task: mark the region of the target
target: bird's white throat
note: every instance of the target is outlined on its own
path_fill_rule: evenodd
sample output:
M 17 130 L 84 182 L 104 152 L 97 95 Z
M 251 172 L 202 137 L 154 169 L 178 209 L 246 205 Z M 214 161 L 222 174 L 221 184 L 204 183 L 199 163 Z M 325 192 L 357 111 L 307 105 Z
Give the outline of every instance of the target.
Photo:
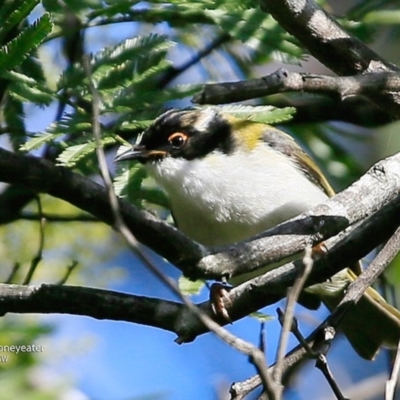
M 227 155 L 216 151 L 201 159 L 189 160 L 178 158 L 167 157 L 160 161 L 147 164 L 149 172 L 166 192 L 169 197 L 174 218 L 182 231 L 195 240 L 206 245 L 224 245 L 247 239 L 300 213 L 305 211 L 322 202 L 327 198 L 326 194 L 306 177 L 300 170 L 283 155 L 276 151 L 266 151 L 266 147 L 260 145 L 260 148 L 249 152 L 237 152 Z

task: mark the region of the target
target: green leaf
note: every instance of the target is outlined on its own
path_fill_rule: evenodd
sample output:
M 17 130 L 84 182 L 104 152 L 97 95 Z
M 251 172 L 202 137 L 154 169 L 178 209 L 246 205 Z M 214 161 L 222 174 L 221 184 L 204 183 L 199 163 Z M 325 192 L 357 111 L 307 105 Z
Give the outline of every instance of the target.
M 57 157 L 57 161 L 59 165 L 62 165 L 68 167 L 72 167 L 76 165 L 78 161 L 79 161 L 85 157 L 92 154 L 96 149 L 96 143 L 93 141 L 89 141 L 89 142 L 81 144 L 71 146 L 67 148 Z M 114 137 L 109 136 L 102 139 L 102 145 L 111 144 L 117 143 Z
M 205 281 L 200 280 L 194 281 L 192 281 L 182 275 L 182 276 L 179 277 L 178 284 L 180 291 L 185 295 L 194 295 L 199 294 L 205 285 Z
M 400 21 L 400 10 L 376 10 L 370 12 L 364 16 L 363 21 L 369 24 L 373 24 L 374 25 L 378 24 L 387 25 L 399 25 Z
M 241 119 L 245 119 L 250 120 L 256 122 L 267 124 L 275 124 L 290 120 L 296 111 L 295 108 L 290 107 L 282 108 L 276 108 L 272 106 L 255 106 L 233 105 L 224 106 L 218 107 L 219 111 L 229 114 Z
M 155 89 L 148 88 L 147 90 L 141 90 L 139 91 L 134 87 L 117 92 L 113 100 L 112 105 L 113 109 L 118 109 L 120 107 L 126 107 L 126 109 L 134 109 L 136 112 L 145 108 L 158 106 L 158 108 L 162 108 L 165 103 L 172 100 L 182 99 L 193 95 L 199 91 L 202 85 L 198 84 L 186 84 L 184 85 L 180 85 L 162 90 L 162 91 Z
M 23 151 L 28 152 L 39 148 L 47 143 L 48 143 L 55 140 L 64 134 L 60 133 L 56 134 L 52 133 L 46 133 L 44 134 L 38 134 L 33 137 L 20 147 L 20 150 Z
M 254 312 L 250 314 L 249 315 L 249 316 L 256 319 L 261 322 L 265 322 L 270 321 L 276 319 L 274 316 L 257 311 L 258 312 Z
M 133 119 L 134 113 L 126 113 L 128 114 L 120 116 L 120 121 L 121 121 L 118 125 L 119 129 L 128 131 L 135 130 L 143 130 L 150 126 L 152 124 L 153 120 L 146 120 L 140 121 Z
M 166 22 L 173 27 L 179 27 L 202 23 L 209 24 L 213 22 L 208 16 L 204 14 L 204 8 L 200 4 L 197 8 L 190 5 L 185 5 L 181 4 L 173 6 L 169 3 L 166 7 L 164 1 L 162 6 L 155 6 L 152 4 L 152 8 L 131 9 L 128 4 L 122 2 L 111 7 L 96 11 L 90 15 L 91 19 L 99 16 L 100 15 L 107 15 L 110 17 L 114 17 L 116 13 L 127 13 L 134 21 L 154 24 Z
M 147 177 L 147 173 L 143 165 L 136 161 L 131 162 L 117 163 L 116 168 L 116 176 L 114 180 L 114 189 L 117 196 L 125 198 L 141 208 L 141 203 L 140 192 L 143 180 Z M 117 154 L 120 154 L 126 151 L 130 148 L 126 146 L 121 146 L 118 150 Z
M 15 27 L 21 24 L 39 2 L 39 0 L 14 0 L 12 1 L 3 1 L 0 10 L 0 21 L 2 22 L 0 28 L 0 43 L 2 43 L 7 34 Z
M 170 203 L 168 197 L 164 191 L 155 187 L 148 187 L 142 186 L 140 189 L 139 195 L 142 200 L 155 205 L 162 207 L 166 209 L 170 209 Z
M 33 50 L 37 48 L 52 30 L 52 25 L 49 14 L 45 14 L 31 25 L 26 28 L 15 38 L 5 45 L 0 48 L 0 75 L 15 68 L 23 62 Z
M 9 86 L 10 95 L 22 102 L 30 102 L 35 103 L 38 105 L 46 105 L 44 106 L 50 105 L 54 98 L 48 94 L 43 92 L 36 87 L 31 87 L 28 85 L 14 83 L 14 84 Z
M 124 80 L 140 77 L 141 73 L 148 72 L 149 68 L 154 68 L 160 62 L 160 58 L 164 58 L 167 50 L 176 43 L 170 41 L 165 35 L 152 34 L 144 36 L 139 36 L 125 41 L 115 46 L 105 48 L 92 57 L 91 61 L 92 69 L 92 79 L 96 82 L 99 89 L 113 87 L 117 81 L 119 85 L 124 85 L 124 82 L 120 82 L 119 78 L 123 77 Z M 80 64 L 75 64 L 73 68 L 68 69 L 61 77 L 58 84 L 59 89 L 66 87 L 80 87 L 86 80 L 86 74 Z M 159 57 L 158 60 L 153 57 Z
M 37 49 L 32 52 L 32 55 L 25 59 L 18 70 L 18 72 L 27 76 L 35 81 L 37 86 L 38 85 L 42 90 L 47 91 L 54 94 L 52 90 L 49 87 L 44 74 L 43 67 L 43 61 L 37 58 Z M 16 73 L 15 71 L 11 71 L 10 74 Z
M 74 145 L 69 147 L 60 154 L 57 158 L 58 164 L 65 166 L 71 167 L 75 165 L 77 161 L 78 161 L 85 156 L 90 153 L 95 149 L 96 145 L 94 142 L 83 143 L 85 144 Z
M 45 130 L 50 133 L 63 134 L 72 134 L 77 138 L 77 134 L 81 134 L 78 137 L 80 141 L 82 138 L 82 133 L 90 133 L 91 138 L 92 124 L 91 117 L 83 111 L 77 110 L 73 115 L 67 114 L 60 119 L 60 120 L 53 123 Z

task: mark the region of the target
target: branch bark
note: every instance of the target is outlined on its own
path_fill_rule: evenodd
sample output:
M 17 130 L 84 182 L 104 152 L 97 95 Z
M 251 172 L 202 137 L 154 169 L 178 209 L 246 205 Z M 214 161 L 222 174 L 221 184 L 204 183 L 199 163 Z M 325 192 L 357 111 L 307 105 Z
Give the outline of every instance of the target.
M 100 289 L 62 285 L 43 284 L 39 285 L 16 285 L 0 284 L 0 316 L 10 312 L 15 313 L 40 313 L 44 314 L 57 313 L 89 316 L 100 320 L 104 319 L 117 320 L 137 323 L 149 326 L 153 326 L 173 332 L 175 320 L 183 308 L 182 304 L 174 302 Z
M 367 73 L 362 75 L 339 77 L 292 72 L 282 68 L 269 75 L 256 79 L 234 82 L 229 82 L 204 85 L 202 91 L 193 97 L 193 101 L 200 104 L 219 104 L 243 101 L 278 93 L 295 92 L 321 93 L 328 94 L 340 99 L 342 101 L 350 97 L 363 95 L 370 96 L 384 93 L 400 91 L 400 73 L 392 72 L 387 72 Z

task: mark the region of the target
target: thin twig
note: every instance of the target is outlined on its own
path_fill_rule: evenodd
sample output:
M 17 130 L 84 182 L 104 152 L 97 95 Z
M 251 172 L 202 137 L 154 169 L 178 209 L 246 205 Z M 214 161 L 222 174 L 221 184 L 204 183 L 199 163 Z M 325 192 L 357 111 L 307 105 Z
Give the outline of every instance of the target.
M 368 267 L 361 274 L 355 281 L 350 284 L 346 291 L 345 295 L 337 307 L 335 312 L 330 315 L 327 321 L 329 325 L 337 327 L 349 309 L 353 304 L 357 303 L 367 289 L 367 288 L 371 286 L 382 273 L 394 257 L 398 254 L 400 247 L 400 228 L 398 228 L 382 249 Z
M 83 214 L 69 215 L 54 214 L 46 213 L 42 213 L 22 212 L 19 218 L 23 220 L 34 221 L 39 221 L 44 218 L 47 223 L 52 222 L 93 222 L 97 223 L 102 221 L 90 215 Z
M 318 342 L 318 352 L 311 347 L 298 328 L 297 320 L 292 325 L 292 332 L 300 343 L 306 350 L 309 356 L 316 360 L 315 366 L 321 371 L 331 388 L 335 395 L 338 400 L 347 400 L 343 395 L 329 367 L 326 355 L 330 347 L 331 342 L 335 336 L 335 330 L 330 327 L 325 328 L 323 334 L 323 339 Z
M 289 335 L 293 321 L 294 312 L 296 303 L 307 279 L 312 270 L 313 263 L 312 254 L 312 248 L 310 245 L 306 247 L 303 261 L 304 269 L 296 280 L 287 298 L 282 329 L 279 341 L 274 372 L 274 380 L 277 382 L 281 382 L 282 378 L 282 368 L 285 355 L 287 350 L 287 346 Z
M 267 338 L 265 326 L 265 322 L 263 320 L 260 325 L 259 342 L 259 349 L 265 354 L 266 354 L 267 346 Z
M 162 88 L 166 86 L 173 80 L 206 57 L 224 43 L 231 39 L 231 35 L 224 33 L 219 36 L 215 38 L 208 44 L 203 48 L 199 50 L 196 54 L 183 64 L 181 66 L 177 67 L 172 66 L 171 68 L 166 70 L 166 71 L 157 84 Z
M 386 383 L 385 400 L 394 400 L 395 392 L 396 387 L 399 380 L 400 372 L 400 340 L 397 349 L 395 359 L 393 366 L 393 367 L 390 378 Z
M 23 282 L 24 286 L 25 285 L 29 284 L 35 272 L 37 267 L 41 261 L 43 252 L 45 235 L 44 231 L 45 223 L 45 219 L 41 218 L 39 221 L 39 244 L 37 252 L 35 256 L 31 261 L 30 267 L 26 276 Z M 39 216 L 43 213 L 41 201 L 39 196 L 36 196 L 36 201 L 37 201 Z
M 68 279 L 73 271 L 78 265 L 78 261 L 74 260 L 72 263 L 67 266 L 66 271 L 63 277 L 55 284 L 60 285 L 61 285 L 65 284 Z
M 18 262 L 15 262 L 15 263 L 12 268 L 7 278 L 4 283 L 9 284 L 11 284 L 13 281 L 21 266 L 22 265 Z
M 330 370 L 327 360 L 326 356 L 323 354 L 319 354 L 319 355 L 316 360 L 316 367 L 322 372 L 329 384 L 338 400 L 351 400 L 344 397 L 336 381 L 333 376 L 332 372 Z

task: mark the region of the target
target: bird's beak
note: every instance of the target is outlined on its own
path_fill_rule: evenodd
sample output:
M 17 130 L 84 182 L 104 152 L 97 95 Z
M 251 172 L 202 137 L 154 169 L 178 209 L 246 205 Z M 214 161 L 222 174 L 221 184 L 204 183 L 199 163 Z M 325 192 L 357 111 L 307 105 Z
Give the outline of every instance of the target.
M 167 153 L 161 150 L 147 150 L 144 145 L 134 145 L 132 148 L 120 154 L 115 157 L 114 162 L 117 162 L 131 160 L 137 160 L 143 163 L 150 159 L 157 159 L 165 157 Z
M 130 149 L 116 156 L 114 160 L 116 162 L 131 160 L 137 160 L 143 157 L 143 155 L 146 151 L 145 146 L 139 145 L 135 145 Z

